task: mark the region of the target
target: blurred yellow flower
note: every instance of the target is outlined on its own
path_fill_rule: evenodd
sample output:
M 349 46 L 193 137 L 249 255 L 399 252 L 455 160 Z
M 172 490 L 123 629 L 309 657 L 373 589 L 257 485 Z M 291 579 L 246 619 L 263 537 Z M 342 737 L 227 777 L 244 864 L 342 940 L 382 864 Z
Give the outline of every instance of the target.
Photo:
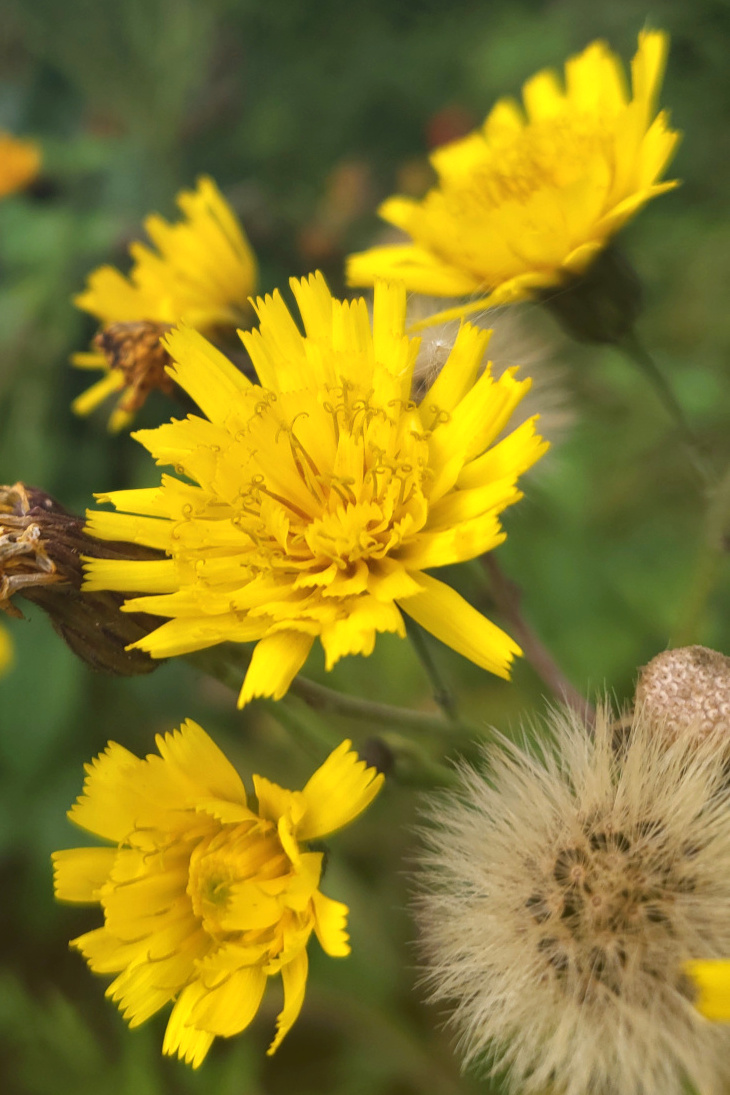
M 81 416 L 90 413 L 112 393 L 122 393 L 108 424 L 113 432 L 128 426 L 152 389 L 173 390 L 165 368 L 170 359 L 160 344 L 160 337 L 180 321 L 207 333 L 223 328 L 235 328 L 251 309 L 247 299 L 257 286 L 256 260 L 239 222 L 212 179 L 201 177 L 194 191 L 183 191 L 176 197 L 184 219 L 173 225 L 154 213 L 145 220 L 145 229 L 157 251 L 137 241 L 129 249 L 134 264 L 127 278 L 111 266 L 100 267 L 90 275 L 86 290 L 74 298 L 75 305 L 99 319 L 102 325 L 91 352 L 74 354 L 72 364 L 83 369 L 101 369 L 106 375 L 73 402 L 73 410 Z
M 0 198 L 12 193 L 29 185 L 37 176 L 40 168 L 41 154 L 39 146 L 32 140 L 17 138 L 6 132 L 0 130 Z
M 10 636 L 7 630 L 0 624 L 0 675 L 4 674 L 12 665 L 14 658 L 13 644 Z
M 523 86 L 524 114 L 515 100 L 503 99 L 497 102 L 480 130 L 435 151 L 430 158 L 440 181 L 421 201 L 394 195 L 379 208 L 381 217 L 410 235 L 412 242 L 379 247 L 349 257 L 348 274 L 350 285 L 371 285 L 377 277 L 402 278 L 410 290 L 445 297 L 477 294 L 479 299 L 442 313 L 442 318 L 528 297 L 584 272 L 613 235 L 651 198 L 677 185 L 676 181 L 659 182 L 680 136 L 669 128 L 666 112 L 654 113 L 668 49 L 668 38 L 663 32 L 643 31 L 632 64 L 632 94 L 627 91 L 622 64 L 603 42 L 596 41 L 566 63 L 564 88 L 553 70 L 543 70 Z
M 455 592 L 423 571 L 477 557 L 505 540 L 498 514 L 522 496 L 515 481 L 547 449 L 530 419 L 500 441 L 496 441 L 531 382 L 516 379 L 512 368 L 494 380 L 488 368 L 477 378 L 490 333 L 464 324 L 443 367 L 416 405 L 411 399 L 413 369 L 421 340 L 404 335 L 406 300 L 403 284 L 376 284 L 372 327 L 365 300 L 334 300 L 321 274 L 290 282 L 307 332 L 302 336 L 278 293 L 255 302 L 260 328 L 241 335 L 261 382 L 254 385 L 198 333 L 185 328 L 173 331 L 165 342 L 176 364 L 171 375 L 209 418 L 192 417 L 133 435 L 161 462 L 193 482 L 163 475 L 160 487 L 98 495 L 121 513 L 89 512 L 88 530 L 100 538 L 130 541 L 165 550 L 170 559 L 158 562 L 86 560 L 86 588 L 145 593 L 126 602 L 124 608 L 172 618 L 135 645 L 156 657 L 179 655 L 227 641 L 257 641 L 238 704 L 260 695 L 280 698 L 304 663 L 316 636 L 324 647 L 328 670 L 345 654 L 371 654 L 377 632 L 405 633 L 401 608 L 434 635 L 487 670 L 506 677 L 518 645 Z
M 730 1022 L 730 959 L 716 959 L 714 960 L 696 960 L 685 963 L 685 970 L 695 984 L 698 994 L 695 1005 L 700 1012 L 708 1019 L 726 1023 Z
M 199 1067 L 215 1036 L 232 1036 L 244 1030 L 256 1015 L 269 977 L 281 974 L 285 999 L 269 1054 L 275 1051 L 301 1011 L 308 971 L 307 944 L 313 930 L 327 955 L 345 957 L 350 950 L 345 929 L 348 908 L 320 893 L 323 853 L 307 850 L 307 841 L 320 839 L 350 823 L 371 803 L 384 779 L 359 759 L 347 740 L 337 747 L 301 791 L 288 791 L 262 777 L 252 777 L 257 803 L 249 805 L 239 775 L 206 733 L 189 719 L 180 730 L 155 738 L 159 753 L 140 759 L 113 741 L 89 766 L 83 792 L 68 814 L 72 821 L 114 846 L 69 849 L 53 854 L 56 898 L 63 901 L 102 905 L 104 925 L 72 941 L 94 972 L 118 974 L 107 990 L 133 1028 L 174 999 L 162 1050 Z

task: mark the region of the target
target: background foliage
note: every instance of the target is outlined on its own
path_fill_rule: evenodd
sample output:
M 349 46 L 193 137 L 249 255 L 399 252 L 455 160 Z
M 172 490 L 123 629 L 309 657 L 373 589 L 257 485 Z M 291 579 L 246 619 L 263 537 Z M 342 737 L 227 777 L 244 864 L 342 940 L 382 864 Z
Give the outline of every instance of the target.
M 517 91 L 525 77 L 602 36 L 629 58 L 648 9 L 636 0 L 589 6 L 578 0 L 376 0 L 354 5 L 335 0 L 118 0 L 114 5 L 85 0 L 4 0 L 0 52 L 0 126 L 39 139 L 46 169 L 33 191 L 0 204 L 0 480 L 38 484 L 80 513 L 96 491 L 152 483 L 154 473 L 140 448 L 126 436 L 110 440 L 103 416 L 74 420 L 68 405 L 89 379 L 66 366 L 70 351 L 84 347 L 94 328 L 69 302 L 91 268 L 105 260 L 125 265 L 126 247 L 151 209 L 172 215 L 174 193 L 204 171 L 215 176 L 240 214 L 261 260 L 261 288 L 267 291 L 319 265 L 339 290 L 343 255 L 374 239 L 376 201 L 397 188 L 419 193 L 427 183 L 426 147 L 479 122 L 497 95 Z M 133 682 L 97 677 L 72 657 L 41 617 L 24 621 L 9 621 L 18 654 L 14 671 L 0 682 L 0 985 L 1 1089 L 11 1095 L 279 1094 L 400 1095 L 486 1091 L 490 1085 L 462 1078 L 436 1016 L 419 1005 L 405 879 L 418 796 L 408 787 L 390 785 L 362 822 L 335 840 L 324 889 L 351 904 L 353 957 L 341 963 L 317 956 L 304 1015 L 273 1061 L 264 1057 L 278 1005 L 275 991 L 246 1036 L 217 1046 L 199 1074 L 160 1056 L 162 1020 L 130 1034 L 113 1006 L 102 1002 L 103 986 L 67 948 L 67 940 L 97 924 L 98 913 L 53 906 L 48 853 L 78 841 L 63 814 L 81 788 L 82 764 L 113 738 L 144 754 L 154 735 L 193 716 L 227 749 L 241 767 L 298 787 L 325 754 L 308 739 L 289 734 L 257 705 L 236 714 L 231 695 L 180 661 Z M 548 317 L 531 305 L 525 315 L 549 356 L 560 360 L 574 423 L 527 484 L 525 500 L 506 517 L 509 537 L 499 559 L 524 590 L 524 612 L 577 687 L 631 696 L 636 669 L 680 635 L 730 650 L 730 586 L 722 580 L 689 637 L 684 626 L 705 538 L 702 495 L 671 423 L 647 383 L 610 349 L 569 345 Z M 672 49 L 663 99 L 685 137 L 675 165 L 684 187 L 652 204 L 626 232 L 624 242 L 646 286 L 646 307 L 639 332 L 672 380 L 696 429 L 724 466 L 728 460 L 730 222 L 729 7 L 726 0 L 656 0 L 648 20 L 671 33 Z M 543 709 L 541 687 L 529 665 L 518 665 L 511 685 L 491 679 L 446 649 L 433 650 L 472 722 L 514 734 L 523 715 Z M 386 635 L 371 658 L 342 662 L 327 684 L 394 703 L 431 708 L 428 685 L 409 645 Z M 342 721 L 340 729 L 360 743 L 380 730 Z M 473 574 L 464 566 L 448 579 L 476 598 Z M 168 413 L 162 400 L 145 408 L 142 424 L 155 424 Z M 322 680 L 322 664 L 314 657 L 310 675 Z

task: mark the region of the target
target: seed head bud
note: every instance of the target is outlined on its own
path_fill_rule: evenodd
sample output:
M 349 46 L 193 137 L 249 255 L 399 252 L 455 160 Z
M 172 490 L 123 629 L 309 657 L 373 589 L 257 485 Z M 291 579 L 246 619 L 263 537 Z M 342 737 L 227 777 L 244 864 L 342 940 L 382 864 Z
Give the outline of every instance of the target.
M 646 717 L 656 724 L 672 739 L 688 733 L 701 740 L 711 735 L 728 735 L 730 731 L 730 658 L 703 646 L 695 645 L 662 652 L 651 660 L 640 672 L 634 701 L 643 707 Z
M 140 650 L 128 651 L 124 648 L 150 632 L 159 622 L 141 614 L 121 613 L 120 608 L 123 596 L 107 592 L 82 592 L 82 556 L 104 558 L 158 558 L 161 554 L 132 544 L 97 540 L 83 531 L 84 519 L 70 513 L 43 490 L 17 483 L 0 487 L 0 609 L 13 617 L 23 617 L 13 598 L 22 597 L 38 605 L 47 613 L 55 629 L 75 653 L 93 668 L 116 675 L 129 676 L 151 672 L 159 663 Z

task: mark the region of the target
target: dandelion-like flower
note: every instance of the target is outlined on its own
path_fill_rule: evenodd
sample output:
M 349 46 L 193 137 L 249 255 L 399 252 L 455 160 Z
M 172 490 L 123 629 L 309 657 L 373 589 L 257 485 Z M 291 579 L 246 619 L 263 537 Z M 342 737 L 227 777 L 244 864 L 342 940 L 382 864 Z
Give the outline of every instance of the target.
M 695 989 L 683 966 L 689 960 L 730 955 L 730 813 L 728 809 L 726 759 L 711 741 L 687 734 L 670 741 L 638 710 L 628 731 L 618 733 L 607 710 L 599 711 L 594 736 L 576 715 L 559 712 L 553 717 L 552 739 L 525 750 L 508 742 L 488 753 L 489 770 L 462 769 L 460 792 L 431 802 L 420 868 L 418 913 L 427 981 L 433 1001 L 450 1001 L 464 1059 L 506 1069 L 515 1092 L 590 1095 L 680 1095 L 687 1079 L 699 1091 L 713 1091 L 730 1077 L 730 1031 L 706 1022 L 693 1006 Z
M 114 846 L 69 849 L 54 854 L 56 897 L 62 901 L 102 905 L 104 925 L 72 941 L 94 972 L 118 974 L 107 990 L 133 1028 L 174 1000 L 162 1050 L 198 1067 L 216 1036 L 233 1036 L 247 1027 L 257 1013 L 269 977 L 281 974 L 285 999 L 269 1054 L 274 1052 L 296 1019 L 303 1003 L 308 970 L 307 943 L 314 930 L 325 953 L 338 958 L 350 952 L 345 928 L 348 908 L 320 892 L 323 852 L 309 850 L 306 843 L 326 836 L 354 820 L 375 797 L 384 779 L 351 752 L 349 740 L 338 746 L 301 791 L 288 791 L 262 777 L 253 776 L 256 804 L 249 803 L 239 774 L 205 732 L 189 719 L 180 730 L 156 737 L 159 754 L 140 759 L 113 741 L 89 766 L 83 792 L 69 813 L 71 820 Z
M 170 393 L 174 387 L 165 369 L 171 362 L 159 339 L 180 321 L 207 333 L 239 325 L 249 312 L 248 297 L 256 289 L 257 273 L 255 257 L 237 218 L 211 178 L 201 177 L 194 191 L 183 191 L 176 198 L 184 219 L 172 225 L 156 214 L 145 220 L 145 229 L 157 251 L 137 241 L 129 249 L 134 264 L 127 278 L 111 266 L 100 267 L 90 275 L 86 290 L 74 298 L 75 305 L 99 319 L 102 325 L 91 352 L 74 354 L 71 362 L 81 369 L 101 369 L 105 375 L 72 403 L 78 415 L 87 415 L 113 393 L 121 393 L 108 426 L 114 432 L 126 427 L 154 388 Z
M 379 247 L 349 257 L 348 275 L 351 285 L 370 285 L 376 277 L 402 278 L 410 290 L 442 297 L 477 295 L 477 300 L 452 310 L 455 314 L 522 299 L 583 274 L 610 239 L 645 203 L 677 183 L 659 181 L 678 141 L 678 133 L 668 128 L 666 112 L 654 113 L 669 41 L 662 32 L 642 32 L 632 66 L 632 91 L 629 96 L 620 60 L 599 40 L 566 63 L 564 88 L 553 70 L 538 72 L 523 87 L 524 113 L 511 98 L 498 101 L 480 130 L 435 151 L 431 157 L 439 182 L 421 201 L 394 195 L 379 208 L 380 216 L 412 237 L 410 243 Z
M 88 528 L 96 537 L 120 539 L 163 549 L 170 559 L 156 563 L 88 561 L 86 588 L 141 592 L 124 607 L 172 618 L 137 644 L 156 658 L 182 654 L 226 641 L 257 641 L 238 703 L 262 695 L 280 698 L 304 663 L 316 636 L 324 647 L 328 670 L 345 654 L 371 654 L 377 632 L 405 633 L 400 607 L 427 630 L 484 668 L 505 677 L 518 646 L 453 590 L 424 571 L 479 556 L 505 539 L 498 513 L 521 497 L 515 481 L 546 449 L 531 419 L 493 445 L 529 385 L 509 370 L 494 381 L 488 369 L 475 380 L 490 334 L 464 324 L 438 377 L 417 404 L 411 401 L 412 372 L 420 340 L 405 337 L 405 291 L 402 285 L 377 284 L 371 330 L 365 299 L 343 302 L 333 299 L 321 275 L 291 282 L 307 333 L 302 336 L 278 293 L 255 304 L 261 328 L 241 335 L 260 379 L 254 385 L 198 333 L 184 329 L 173 332 L 165 342 L 176 364 L 171 374 L 209 418 L 192 417 L 133 435 L 163 464 L 171 464 L 192 483 L 164 475 L 161 487 L 99 495 L 123 513 L 90 512 Z
M 41 161 L 41 154 L 39 146 L 33 140 L 17 138 L 4 131 L 0 131 L 0 198 L 24 188 L 34 181 L 39 172 Z

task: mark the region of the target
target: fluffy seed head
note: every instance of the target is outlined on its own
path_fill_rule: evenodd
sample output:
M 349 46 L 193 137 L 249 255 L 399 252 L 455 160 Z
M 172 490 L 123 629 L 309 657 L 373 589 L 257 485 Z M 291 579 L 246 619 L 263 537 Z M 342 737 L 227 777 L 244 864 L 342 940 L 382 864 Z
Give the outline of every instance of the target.
M 506 370 L 518 367 L 518 376 L 529 375 L 532 379 L 532 387 L 511 420 L 511 428 L 539 414 L 541 435 L 553 444 L 562 439 L 574 420 L 565 372 L 555 359 L 559 345 L 537 332 L 525 310 L 515 307 L 490 309 L 472 317 L 470 321 L 475 327 L 491 331 L 488 349 L 481 364 L 480 372 L 489 366 L 493 377 L 500 377 Z M 461 321 L 454 319 L 423 327 L 419 332 L 420 346 L 414 369 L 414 399 L 431 386 L 446 362 L 457 337 Z M 443 305 L 436 298 L 412 293 L 408 299 L 407 327 L 420 324 Z
M 679 1095 L 686 1079 L 705 1092 L 730 1076 L 730 1030 L 707 1022 L 692 1008 L 694 989 L 681 968 L 684 960 L 730 954 L 730 822 L 723 760 L 709 740 L 683 738 L 667 741 L 639 709 L 627 734 L 618 740 L 608 710 L 600 711 L 593 737 L 575 715 L 560 711 L 552 717 L 552 740 L 527 749 L 507 742 L 488 754 L 489 772 L 462 768 L 460 792 L 431 801 L 419 868 L 417 913 L 430 1000 L 450 1002 L 464 1060 L 508 1071 L 513 1091 L 557 1095 Z
M 647 716 L 672 737 L 682 734 L 690 734 L 703 738 L 711 734 L 717 744 L 718 736 L 728 736 L 730 732 L 730 658 L 703 646 L 695 645 L 663 652 L 650 661 L 641 671 L 636 690 L 636 702 L 643 705 Z

